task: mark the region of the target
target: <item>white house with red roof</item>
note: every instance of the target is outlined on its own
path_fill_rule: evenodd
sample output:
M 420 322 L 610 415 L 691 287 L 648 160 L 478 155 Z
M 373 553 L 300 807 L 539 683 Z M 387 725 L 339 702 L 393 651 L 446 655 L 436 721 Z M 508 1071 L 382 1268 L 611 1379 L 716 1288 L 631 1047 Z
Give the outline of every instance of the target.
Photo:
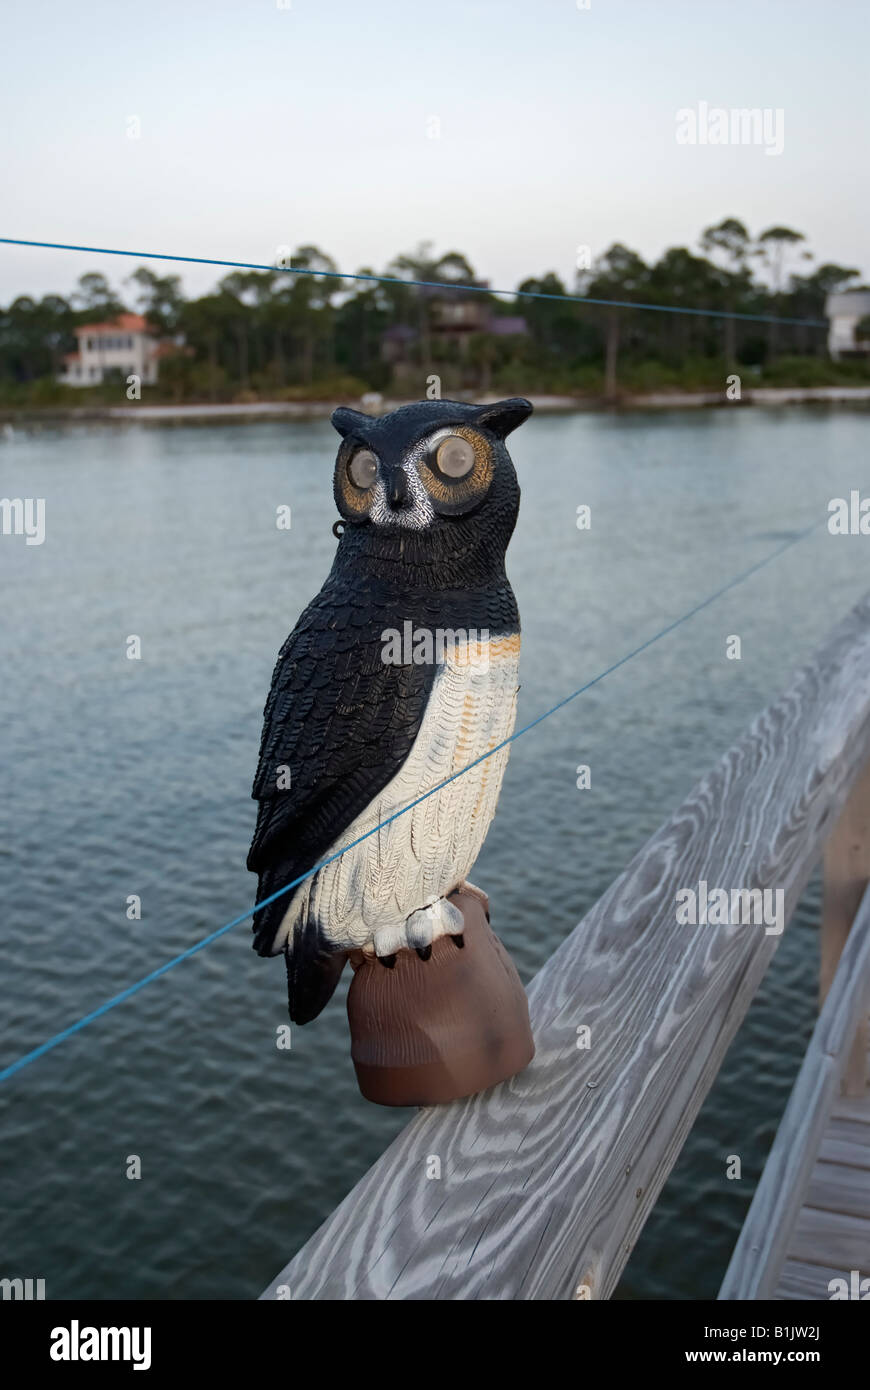
M 157 383 L 160 346 L 157 335 L 142 315 L 122 312 L 114 321 L 85 324 L 75 329 L 79 351 L 65 356 L 63 370 L 57 379 L 64 384 L 74 386 L 89 386 L 101 383 L 109 372 L 119 371 L 124 379 L 135 374 L 144 386 Z

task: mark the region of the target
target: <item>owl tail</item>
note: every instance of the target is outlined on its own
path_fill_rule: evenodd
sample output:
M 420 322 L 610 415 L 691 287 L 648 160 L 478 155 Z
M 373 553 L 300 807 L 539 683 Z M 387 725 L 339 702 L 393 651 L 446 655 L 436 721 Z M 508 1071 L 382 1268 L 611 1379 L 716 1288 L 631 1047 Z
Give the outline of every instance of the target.
M 314 1019 L 323 1009 L 335 990 L 347 959 L 346 953 L 327 950 L 314 939 L 315 934 L 306 929 L 294 931 L 293 939 L 285 951 L 288 989 L 288 1009 L 291 1020 L 301 1025 Z
M 289 1015 L 298 1024 L 309 1022 L 319 1014 L 335 990 L 347 958 L 344 952 L 331 950 L 304 909 L 294 913 L 295 921 L 283 949 L 287 971 Z M 307 898 L 307 884 L 282 895 L 256 912 L 253 919 L 254 949 L 262 956 L 277 955 L 283 948 L 276 941 L 292 899 L 300 892 Z M 288 872 L 270 869 L 260 873 L 257 901 L 261 902 L 279 890 L 288 880 Z

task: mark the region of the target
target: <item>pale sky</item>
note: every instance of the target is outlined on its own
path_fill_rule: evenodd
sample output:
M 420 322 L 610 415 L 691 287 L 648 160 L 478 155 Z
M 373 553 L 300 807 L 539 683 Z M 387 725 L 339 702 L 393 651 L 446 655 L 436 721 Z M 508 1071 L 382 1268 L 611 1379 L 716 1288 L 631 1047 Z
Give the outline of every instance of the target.
M 0 115 L 0 235 L 271 263 L 279 246 L 317 243 L 344 269 L 383 268 L 392 255 L 428 238 L 439 250 L 460 249 L 495 287 L 511 289 L 522 277 L 554 269 L 572 283 L 578 244 L 598 252 L 620 239 L 650 260 L 670 244 L 695 247 L 701 228 L 728 215 L 742 218 L 753 233 L 780 222 L 805 233 L 815 256 L 870 271 L 866 154 L 870 141 L 867 65 L 870 7 L 860 0 L 591 0 L 590 9 L 562 0 L 291 0 L 154 0 L 123 6 L 115 0 L 28 0 L 5 10 Z M 0 246 L 0 303 L 22 293 L 71 292 L 78 275 L 97 268 L 118 284 L 140 261 Z M 777 157 L 757 145 L 687 146 L 676 143 L 676 111 L 703 102 L 711 107 L 783 109 L 784 149 Z M 187 294 L 207 291 L 224 271 L 165 266 L 180 271 Z M 141 122 L 140 139 L 127 138 L 132 116 Z

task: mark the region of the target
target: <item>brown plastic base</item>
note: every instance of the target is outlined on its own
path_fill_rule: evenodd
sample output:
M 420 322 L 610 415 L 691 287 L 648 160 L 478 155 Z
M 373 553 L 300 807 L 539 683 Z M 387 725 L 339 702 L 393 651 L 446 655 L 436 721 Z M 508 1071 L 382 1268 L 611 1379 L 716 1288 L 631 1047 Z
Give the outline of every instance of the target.
M 398 952 L 392 969 L 359 952 L 350 958 L 355 971 L 346 1002 L 351 1034 L 351 1052 L 361 1092 L 369 1101 L 390 1106 L 430 1105 L 464 1097 L 493 1086 L 522 1070 L 535 1056 L 526 995 L 510 957 L 490 927 L 480 899 L 460 891 L 449 898 L 462 911 L 465 923 L 461 948 L 451 936 L 437 939 L 427 962 L 410 949 Z

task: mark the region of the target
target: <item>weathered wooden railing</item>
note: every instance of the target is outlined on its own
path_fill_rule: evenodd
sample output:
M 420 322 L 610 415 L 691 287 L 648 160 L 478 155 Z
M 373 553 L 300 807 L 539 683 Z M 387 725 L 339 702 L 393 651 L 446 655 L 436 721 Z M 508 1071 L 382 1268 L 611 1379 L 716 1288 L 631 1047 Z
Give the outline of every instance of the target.
M 675 897 L 682 889 L 781 890 L 787 922 L 835 827 L 837 833 L 828 851 L 825 969 L 828 984 L 870 869 L 870 841 L 862 792 L 849 799 L 870 761 L 870 595 L 853 610 L 791 684 L 708 773 L 547 962 L 528 988 L 537 1055 L 528 1069 L 510 1082 L 465 1101 L 421 1111 L 263 1294 L 274 1298 L 280 1285 L 292 1299 L 560 1299 L 609 1297 L 780 939 L 760 925 L 679 925 Z M 844 1005 L 833 989 L 828 1012 L 843 1027 L 861 1014 L 857 995 Z M 858 1051 L 849 1044 L 852 1085 L 858 1085 Z M 859 933 L 846 954 L 863 960 Z M 590 1046 L 579 1046 L 583 1025 L 591 1029 Z

